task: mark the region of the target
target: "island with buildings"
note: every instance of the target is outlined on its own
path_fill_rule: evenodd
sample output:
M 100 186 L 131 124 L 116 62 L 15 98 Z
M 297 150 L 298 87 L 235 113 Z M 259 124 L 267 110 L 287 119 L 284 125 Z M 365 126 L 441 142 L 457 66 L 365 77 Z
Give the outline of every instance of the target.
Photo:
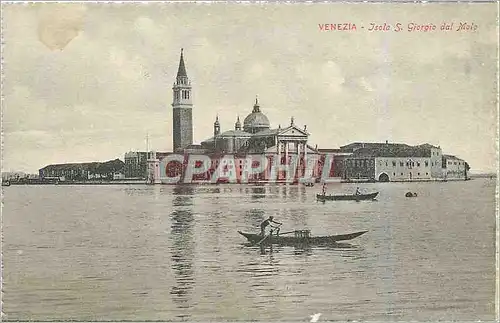
M 248 183 L 285 182 L 290 183 L 331 181 L 346 182 L 389 182 L 467 180 L 470 167 L 466 161 L 455 156 L 443 153 L 441 147 L 426 143 L 414 146 L 401 143 L 383 142 L 379 143 L 355 142 L 336 148 L 321 148 L 309 143 L 309 132 L 306 126 L 298 126 L 292 115 L 285 126 L 272 127 L 257 97 L 243 123 L 237 115 L 233 126 L 224 132 L 217 115 L 214 116 L 213 135 L 198 144 L 193 143 L 193 91 L 184 60 L 184 54 L 181 49 L 179 65 L 173 88 L 172 112 L 173 116 L 173 152 L 135 151 L 125 152 L 123 161 L 119 159 L 102 162 L 59 164 L 48 165 L 40 169 L 38 175 L 27 178 L 21 183 L 77 183 L 81 184 L 102 183 L 134 183 L 163 184 L 196 183 Z

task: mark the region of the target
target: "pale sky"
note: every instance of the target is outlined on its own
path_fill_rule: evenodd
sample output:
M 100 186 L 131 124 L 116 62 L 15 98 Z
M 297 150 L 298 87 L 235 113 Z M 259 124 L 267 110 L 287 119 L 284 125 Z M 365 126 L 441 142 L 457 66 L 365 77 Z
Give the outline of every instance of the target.
M 146 150 L 146 133 L 152 149 L 170 152 L 172 145 L 172 87 L 178 67 L 180 48 L 184 48 L 187 72 L 192 82 L 194 103 L 193 115 L 195 143 L 212 136 L 215 116 L 219 115 L 222 131 L 233 129 L 237 114 L 242 120 L 251 111 L 256 95 L 272 127 L 287 126 L 292 115 L 298 126 L 306 125 L 311 135 L 308 144 L 322 148 L 336 148 L 354 141 L 381 142 L 387 140 L 400 143 L 440 145 L 444 153 L 456 155 L 468 161 L 474 171 L 495 171 L 497 156 L 497 4 L 294 4 L 148 4 L 82 4 L 63 5 L 52 3 L 33 5 L 3 5 L 4 61 L 3 150 L 3 170 L 35 172 L 46 165 L 54 163 L 99 161 L 120 158 L 129 150 Z M 370 22 L 394 24 L 401 22 L 404 32 L 368 32 Z M 357 31 L 320 31 L 319 23 L 356 23 Z M 407 32 L 407 24 L 436 24 L 436 32 Z M 459 22 L 475 23 L 478 28 L 473 32 L 456 32 Z M 443 22 L 454 23 L 453 31 L 439 31 Z

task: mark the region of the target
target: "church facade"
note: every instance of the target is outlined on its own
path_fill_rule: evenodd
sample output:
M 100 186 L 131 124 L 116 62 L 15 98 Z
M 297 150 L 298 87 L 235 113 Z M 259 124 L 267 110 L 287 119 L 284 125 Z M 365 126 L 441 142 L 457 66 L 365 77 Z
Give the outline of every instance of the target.
M 288 155 L 294 154 L 305 156 L 318 154 L 318 150 L 308 145 L 308 140 L 309 134 L 306 127 L 300 128 L 294 123 L 294 117 L 291 118 L 289 126 L 281 128 L 281 125 L 276 128 L 271 128 L 270 123 L 267 117 L 261 110 L 257 98 L 252 110 L 244 120 L 243 127 L 238 116 L 233 129 L 223 132 L 220 131 L 221 127 L 217 116 L 214 125 L 214 132 L 212 137 L 202 142 L 201 147 L 206 152 L 241 154 L 260 154 L 273 153 L 281 155 L 286 159 Z

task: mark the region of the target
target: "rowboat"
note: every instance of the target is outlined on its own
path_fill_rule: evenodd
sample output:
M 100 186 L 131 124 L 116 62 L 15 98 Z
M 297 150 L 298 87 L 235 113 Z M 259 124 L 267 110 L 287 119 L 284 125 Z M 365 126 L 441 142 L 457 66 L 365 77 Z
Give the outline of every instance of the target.
M 261 243 L 269 245 L 270 244 L 275 244 L 285 246 L 294 246 L 302 244 L 311 245 L 324 245 L 335 244 L 340 241 L 345 241 L 353 239 L 360 236 L 369 231 L 363 231 L 352 233 L 339 235 L 325 236 L 317 236 L 317 237 L 306 235 L 284 236 L 285 235 L 269 235 L 264 237 L 259 234 L 254 234 L 238 231 L 238 233 L 245 237 L 250 243 L 255 244 Z M 296 231 L 301 233 L 304 231 Z
M 364 200 L 371 200 L 375 199 L 379 192 L 375 192 L 373 193 L 367 194 L 363 194 L 355 195 L 357 194 L 347 195 L 329 195 L 317 194 L 317 200 L 322 201 L 338 201 L 353 200 L 357 201 Z

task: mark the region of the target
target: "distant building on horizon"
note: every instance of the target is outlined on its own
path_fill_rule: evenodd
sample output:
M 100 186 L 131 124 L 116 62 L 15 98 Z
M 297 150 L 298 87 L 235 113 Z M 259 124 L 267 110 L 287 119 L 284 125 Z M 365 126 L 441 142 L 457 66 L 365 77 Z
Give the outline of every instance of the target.
M 47 165 L 39 170 L 39 180 L 50 179 L 57 179 L 61 181 L 84 181 L 96 179 L 104 179 L 108 180 L 121 179 L 122 177 L 124 166 L 124 162 L 118 159 L 102 162 L 71 163 L 55 164 Z

